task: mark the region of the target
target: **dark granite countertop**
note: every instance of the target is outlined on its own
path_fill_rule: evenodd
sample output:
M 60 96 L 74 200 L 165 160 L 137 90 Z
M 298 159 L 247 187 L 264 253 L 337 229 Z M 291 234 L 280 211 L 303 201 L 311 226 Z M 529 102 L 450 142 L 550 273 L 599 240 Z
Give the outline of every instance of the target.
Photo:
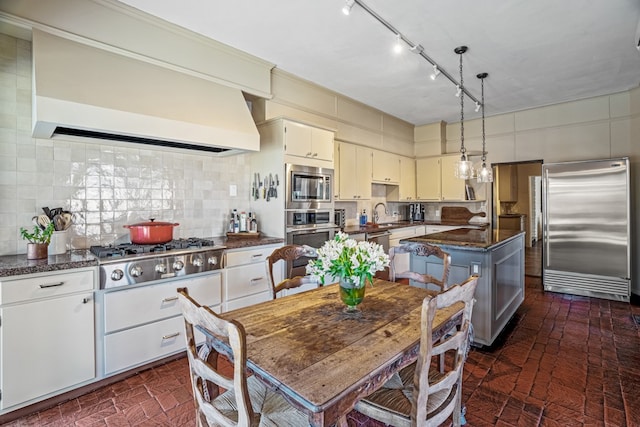
M 433 244 L 444 247 L 452 247 L 456 249 L 471 250 L 486 250 L 493 249 L 495 246 L 503 244 L 519 235 L 525 232 L 517 230 L 497 230 L 489 228 L 480 229 L 476 228 L 461 228 L 458 229 L 409 238 L 401 240 L 400 243 L 405 243 L 412 242 Z
M 379 231 L 390 230 L 409 227 L 425 225 L 448 226 L 453 226 L 468 227 L 481 228 L 485 229 L 489 227 L 489 223 L 480 222 L 476 223 L 464 223 L 453 221 L 428 220 L 422 221 L 413 221 L 401 220 L 403 221 L 391 222 L 386 222 L 379 224 L 369 224 L 365 226 L 348 226 L 343 228 L 343 231 L 348 234 L 365 233 L 371 233 Z
M 53 255 L 45 259 L 37 260 L 28 260 L 25 254 L 0 256 L 0 277 L 6 277 L 52 271 L 65 270 L 86 267 L 91 267 L 99 265 L 98 259 L 87 249 L 81 249 L 66 252 L 65 254 Z M 284 238 L 268 237 L 269 236 L 254 238 L 228 238 L 225 236 L 212 238 L 216 244 L 222 245 L 229 249 L 233 249 L 248 248 L 258 246 L 283 243 Z
M 45 259 L 37 260 L 28 260 L 25 254 L 0 256 L 0 277 L 5 277 L 43 272 L 74 269 L 72 268 L 92 267 L 98 265 L 97 258 L 87 250 L 74 250 L 58 255 L 52 255 Z

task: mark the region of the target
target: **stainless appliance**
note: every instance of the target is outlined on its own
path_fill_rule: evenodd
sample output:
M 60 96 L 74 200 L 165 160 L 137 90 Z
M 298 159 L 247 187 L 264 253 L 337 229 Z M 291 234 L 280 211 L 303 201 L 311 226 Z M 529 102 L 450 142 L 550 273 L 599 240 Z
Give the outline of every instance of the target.
M 210 272 L 221 269 L 221 263 L 224 246 L 218 245 L 212 240 L 195 238 L 175 239 L 167 243 L 154 245 L 125 244 L 101 246 L 91 246 L 90 251 L 98 257 L 100 274 L 100 289 L 107 289 L 161 280 L 166 280 L 201 273 Z
M 543 282 L 544 290 L 624 301 L 630 301 L 631 268 L 629 162 L 628 158 L 548 164 L 542 165 L 543 181 Z
M 424 221 L 425 217 L 425 208 L 424 204 L 420 203 L 412 203 L 407 205 L 405 209 L 406 209 L 406 215 L 405 213 L 406 218 L 410 221 Z
M 334 209 L 333 195 L 333 169 L 289 164 L 285 164 L 285 190 L 286 198 L 285 209 Z
M 340 228 L 333 223 L 333 210 L 304 210 L 300 211 L 286 211 L 286 244 L 307 245 L 313 248 L 319 248 L 328 240 L 333 239 L 335 234 Z M 306 267 L 309 257 L 302 257 L 288 263 L 286 271 L 291 271 L 290 277 L 303 276 L 306 274 Z
M 388 253 L 389 249 L 389 241 L 391 233 L 387 230 L 385 231 L 376 232 L 370 233 L 366 233 L 366 237 L 367 241 L 379 244 L 383 247 L 385 253 Z
M 334 209 L 334 223 L 337 227 L 344 228 L 346 223 L 346 210 L 344 209 Z

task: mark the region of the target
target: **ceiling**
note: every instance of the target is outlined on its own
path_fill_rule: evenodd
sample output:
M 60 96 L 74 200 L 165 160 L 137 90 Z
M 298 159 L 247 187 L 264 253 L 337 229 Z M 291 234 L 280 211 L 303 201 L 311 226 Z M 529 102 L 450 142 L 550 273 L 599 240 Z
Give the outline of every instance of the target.
M 429 77 L 433 70 L 431 64 L 410 49 L 406 42 L 400 55 L 393 52 L 396 36 L 364 10 L 358 3 L 363 3 L 394 27 L 412 45 L 422 45 L 426 54 L 459 83 L 459 56 L 453 52 L 455 47 L 465 44 L 469 49 L 463 56 L 465 89 L 477 99 L 481 99 L 479 73 L 490 73 L 485 82 L 485 112 L 487 116 L 623 91 L 636 87 L 640 81 L 640 54 L 637 49 L 640 0 L 482 0 L 357 0 L 349 17 L 341 12 L 345 0 L 279 0 L 275 2 L 260 0 L 119 0 L 124 3 L 273 63 L 279 68 L 417 125 L 440 121 L 457 122 L 460 118 L 460 100 L 455 97 L 456 86 L 442 75 L 433 81 Z M 465 118 L 479 118 L 473 102 L 467 97 L 465 104 Z

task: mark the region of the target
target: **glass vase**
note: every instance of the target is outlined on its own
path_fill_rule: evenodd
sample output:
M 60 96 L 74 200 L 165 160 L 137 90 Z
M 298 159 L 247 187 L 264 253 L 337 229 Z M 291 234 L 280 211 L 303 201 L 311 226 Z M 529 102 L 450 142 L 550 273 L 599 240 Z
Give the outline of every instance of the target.
M 364 280 L 357 279 L 353 280 L 350 278 L 343 278 L 341 277 L 339 282 L 340 290 L 340 297 L 344 304 L 346 305 L 345 312 L 355 312 L 359 311 L 358 305 L 363 301 L 365 293 L 365 285 Z

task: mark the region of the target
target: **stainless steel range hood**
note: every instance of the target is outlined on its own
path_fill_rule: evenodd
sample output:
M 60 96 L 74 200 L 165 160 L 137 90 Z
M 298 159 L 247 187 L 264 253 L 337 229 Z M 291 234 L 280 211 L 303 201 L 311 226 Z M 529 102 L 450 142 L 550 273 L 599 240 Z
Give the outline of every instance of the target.
M 259 150 L 259 134 L 241 91 L 211 81 L 113 52 L 34 30 L 33 35 L 33 136 L 37 138 L 61 138 L 70 135 L 190 149 L 223 154 Z

